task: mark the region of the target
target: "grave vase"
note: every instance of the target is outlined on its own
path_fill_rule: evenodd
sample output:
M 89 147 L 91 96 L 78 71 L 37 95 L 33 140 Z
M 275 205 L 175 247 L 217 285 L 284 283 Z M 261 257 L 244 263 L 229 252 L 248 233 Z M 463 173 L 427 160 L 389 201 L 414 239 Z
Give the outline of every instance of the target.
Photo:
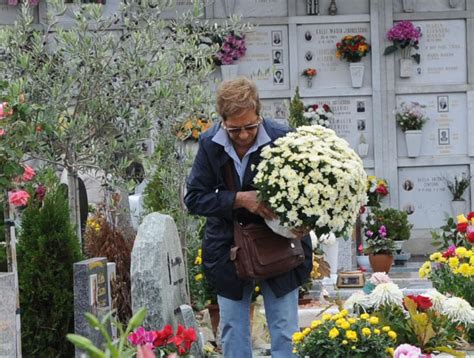
M 357 264 L 359 268 L 365 271 L 370 271 L 371 269 L 370 263 L 369 260 L 369 256 L 365 255 L 357 255 L 356 258 Z
M 399 61 L 400 67 L 400 71 L 399 76 L 402 78 L 407 78 L 411 77 L 412 73 L 412 59 L 410 58 L 401 58 Z
M 451 208 L 453 217 L 457 217 L 458 215 L 465 214 L 466 212 L 466 201 L 464 200 L 455 200 L 451 201 Z
M 307 79 L 307 86 L 308 88 L 312 88 L 313 82 L 312 83 L 312 79 L 313 78 L 309 77 Z
M 352 85 L 353 88 L 358 88 L 362 87 L 363 81 L 364 70 L 365 66 L 364 63 L 360 62 L 351 62 L 350 65 L 350 70 Z
M 415 10 L 415 1 L 417 0 L 403 0 L 403 11 L 406 12 L 414 12 Z
M 360 143 L 358 146 L 358 153 L 361 158 L 363 158 L 367 156 L 368 154 L 369 145 L 366 143 Z
M 239 66 L 238 64 L 235 64 L 231 65 L 220 65 L 222 78 L 223 81 L 232 79 L 238 76 Z
M 408 130 L 406 131 L 405 132 L 405 137 L 407 149 L 407 156 L 411 158 L 418 157 L 420 153 L 421 148 L 422 132 L 421 130 Z
M 324 253 L 324 260 L 330 265 L 330 269 L 331 279 L 335 274 L 337 277 L 338 265 L 339 244 L 337 239 L 336 242 L 331 243 L 327 244 L 321 244 L 321 247 Z

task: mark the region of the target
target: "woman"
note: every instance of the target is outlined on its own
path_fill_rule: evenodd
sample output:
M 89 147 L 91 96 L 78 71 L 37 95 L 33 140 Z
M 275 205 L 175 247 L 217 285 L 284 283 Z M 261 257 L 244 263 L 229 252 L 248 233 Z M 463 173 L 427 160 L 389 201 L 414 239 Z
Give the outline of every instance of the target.
M 250 302 L 255 282 L 248 280 L 242 280 L 237 277 L 234 264 L 230 259 L 229 254 L 233 241 L 233 222 L 234 218 L 247 222 L 260 222 L 265 218 L 270 219 L 275 216 L 269 207 L 257 200 L 257 193 L 252 186 L 252 181 L 255 174 L 251 168 L 259 162 L 261 148 L 287 133 L 290 129 L 260 116 L 261 105 L 255 83 L 243 77 L 223 82 L 217 90 L 217 110 L 223 120 L 200 136 L 199 147 L 187 184 L 186 205 L 191 213 L 207 217 L 205 237 L 203 244 L 203 266 L 207 278 L 217 292 L 220 311 L 221 340 L 225 357 L 247 358 L 252 356 L 249 315 Z M 305 261 L 295 269 L 279 276 L 258 282 L 263 294 L 266 315 L 271 337 L 272 358 L 287 358 L 293 356 L 291 340 L 292 334 L 298 330 L 298 287 L 307 280 L 312 267 L 310 238 L 306 235 L 303 239 L 303 245 L 305 252 Z M 238 188 L 236 192 L 229 190 L 224 178 L 224 168 L 230 160 Z

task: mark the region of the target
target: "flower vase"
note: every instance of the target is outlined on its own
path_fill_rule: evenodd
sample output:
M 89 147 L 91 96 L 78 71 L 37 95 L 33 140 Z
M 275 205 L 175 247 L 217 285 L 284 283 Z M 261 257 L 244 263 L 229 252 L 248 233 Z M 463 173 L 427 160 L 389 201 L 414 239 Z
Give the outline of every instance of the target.
M 390 270 L 393 263 L 394 258 L 393 255 L 381 254 L 370 254 L 369 257 L 369 261 L 372 268 L 373 272 L 383 272 L 388 273 Z
M 233 65 L 220 65 L 222 78 L 223 81 L 232 79 L 238 76 L 239 66 L 240 65 L 235 64 Z
M 322 251 L 324 252 L 324 260 L 329 264 L 330 268 L 331 279 L 335 278 L 337 277 L 338 267 L 338 257 L 339 249 L 338 240 L 335 240 L 337 241 L 329 244 L 321 244 Z
M 466 204 L 467 204 L 465 200 L 455 200 L 451 201 L 451 208 L 453 217 L 457 217 L 459 215 L 466 213 Z
M 399 61 L 400 67 L 400 71 L 399 76 L 402 78 L 407 78 L 411 77 L 412 73 L 412 68 L 413 70 L 412 63 L 412 59 L 410 58 L 401 58 Z
M 403 244 L 404 241 L 398 240 L 394 240 L 394 246 L 396 250 L 396 253 L 399 254 L 401 253 Z
M 369 145 L 366 143 L 362 143 L 358 144 L 358 153 L 361 158 L 363 158 L 367 156 L 368 155 L 368 151 Z
M 308 78 L 307 79 L 307 88 L 312 88 L 313 83 L 312 82 L 312 78 L 310 77 Z
M 350 70 L 352 85 L 352 87 L 357 88 L 363 87 L 362 86 L 363 82 L 364 68 L 365 68 L 364 63 L 360 62 L 351 62 L 350 65 Z
M 414 12 L 415 10 L 415 0 L 403 0 L 403 11 L 406 12 Z
M 413 158 L 413 157 L 417 157 L 420 155 L 421 145 L 422 135 L 422 131 L 420 130 L 408 130 L 406 131 L 405 132 L 405 137 L 407 149 L 407 156 Z
M 365 271 L 371 271 L 371 268 L 369 260 L 369 256 L 365 255 L 360 255 L 356 256 L 356 259 L 358 267 Z

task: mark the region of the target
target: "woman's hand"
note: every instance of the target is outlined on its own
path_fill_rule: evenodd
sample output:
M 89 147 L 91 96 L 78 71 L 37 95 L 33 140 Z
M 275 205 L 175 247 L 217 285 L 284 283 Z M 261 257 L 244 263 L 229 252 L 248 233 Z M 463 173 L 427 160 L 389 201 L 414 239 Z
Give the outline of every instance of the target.
M 275 214 L 265 203 L 258 201 L 257 196 L 257 191 L 246 191 L 244 192 L 237 192 L 235 201 L 234 208 L 245 208 L 252 213 L 259 215 L 265 219 L 271 220 L 277 217 Z

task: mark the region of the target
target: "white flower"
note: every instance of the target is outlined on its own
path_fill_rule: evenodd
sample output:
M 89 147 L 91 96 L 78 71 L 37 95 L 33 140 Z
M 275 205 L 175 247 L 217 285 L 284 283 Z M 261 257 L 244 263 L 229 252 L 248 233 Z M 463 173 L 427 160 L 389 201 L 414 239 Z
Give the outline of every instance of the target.
M 473 309 L 467 301 L 461 298 L 457 297 L 450 297 L 452 298 L 447 298 L 443 305 L 442 313 L 446 315 L 452 321 L 464 324 L 474 324 L 474 313 Z
M 433 309 L 441 312 L 442 310 L 447 297 L 435 289 L 431 289 L 426 292 L 422 294 L 422 296 L 429 297 L 433 305 Z
M 391 283 L 382 283 L 376 286 L 372 292 L 369 296 L 368 301 L 371 307 L 374 307 L 376 310 L 382 306 L 390 305 L 395 304 L 393 305 L 403 306 L 403 294 L 399 287 L 395 283 L 389 282 Z
M 372 274 L 369 280 L 369 282 L 370 282 L 375 285 L 378 285 L 382 283 L 387 283 L 392 282 L 392 281 L 388 275 L 384 272 L 376 272 Z
M 353 311 L 355 305 L 359 305 L 366 308 L 369 308 L 370 306 L 368 299 L 369 297 L 362 291 L 357 291 L 351 295 L 344 303 L 344 308 L 350 311 Z

